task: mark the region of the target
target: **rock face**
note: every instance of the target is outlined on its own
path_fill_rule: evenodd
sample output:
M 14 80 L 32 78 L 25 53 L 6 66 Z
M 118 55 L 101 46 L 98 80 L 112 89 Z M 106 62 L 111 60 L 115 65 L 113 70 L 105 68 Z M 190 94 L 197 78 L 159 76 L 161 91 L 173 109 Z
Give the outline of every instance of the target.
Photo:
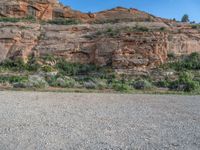
M 57 0 L 1 0 L 0 5 L 0 16 L 3 17 L 8 17 L 21 18 L 29 16 L 32 16 L 38 19 L 45 20 L 51 20 L 54 16 L 54 10 L 56 10 L 56 8 L 60 8 L 63 9 L 63 5 L 62 7 Z
M 0 32 L 0 61 L 10 57 L 11 58 L 16 56 L 25 57 L 29 55 L 32 51 L 32 50 L 37 44 L 40 33 L 39 28 L 40 30 L 40 25 L 36 24 L 32 24 L 16 23 L 18 24 L 10 23 L 1 23 Z
M 61 4 L 60 4 L 58 0 L 1 0 L 0 3 L 0 17 L 10 17 L 21 18 L 29 16 L 32 16 L 38 19 L 43 20 L 51 20 L 57 18 L 70 18 L 77 19 L 83 22 L 88 23 L 94 22 L 98 23 L 111 22 L 120 22 L 124 21 L 128 22 L 133 21 L 141 21 L 150 22 L 159 21 L 163 19 L 161 19 L 149 14 L 140 11 L 136 9 L 127 9 L 119 7 L 109 10 L 96 13 L 82 13 L 79 11 L 72 10 L 70 7 L 66 7 Z
M 64 7 L 64 6 L 60 4 L 58 0 L 1 0 L 0 3 L 0 17 L 6 17 L 23 18 L 28 16 L 32 16 L 38 19 L 43 20 L 51 20 L 55 18 L 75 18 L 81 20 L 87 20 L 91 17 L 87 14 L 84 14 L 78 11 L 75 11 L 71 9 L 68 7 Z
M 180 31 L 172 29 L 164 23 L 153 22 L 151 23 L 146 22 L 136 23 L 132 22 L 130 23 L 104 24 L 93 25 L 89 24 L 73 25 L 68 26 L 60 25 L 46 25 L 26 23 L 19 22 L 21 23 L 0 23 L 0 59 L 1 61 L 7 58 L 13 58 L 19 56 L 25 58 L 30 55 L 37 55 L 37 56 L 50 54 L 63 57 L 70 62 L 93 63 L 102 66 L 110 65 L 117 70 L 131 73 L 138 70 L 145 71 L 162 63 L 167 59 L 167 55 L 169 52 L 173 52 L 177 54 L 187 54 L 193 52 L 200 51 L 200 31 L 190 28 L 184 29 Z M 142 31 L 147 27 L 149 31 Z M 165 28 L 165 31 L 161 31 L 161 28 Z M 139 25 L 142 29 L 138 28 Z
M 55 0 L 46 0 L 42 1 L 32 0 L 24 0 L 14 1 L 2 0 L 0 3 L 0 16 L 9 17 L 24 17 L 30 14 L 34 15 L 39 19 L 66 18 L 70 18 L 82 20 L 83 24 L 75 25 L 54 25 L 48 24 L 44 25 L 37 23 L 24 22 L 10 23 L 0 22 L 0 61 L 10 58 L 21 57 L 25 59 L 29 56 L 32 55 L 38 56 L 50 54 L 62 57 L 71 62 L 87 63 L 91 63 L 102 66 L 110 65 L 118 71 L 127 73 L 144 72 L 166 61 L 168 52 L 172 52 L 178 55 L 187 54 L 194 52 L 200 52 L 200 30 L 192 27 L 188 24 L 183 24 L 160 18 L 151 15 L 134 9 L 117 8 L 93 14 L 91 13 L 85 14 L 78 11 L 71 10 L 69 7 L 64 7 Z

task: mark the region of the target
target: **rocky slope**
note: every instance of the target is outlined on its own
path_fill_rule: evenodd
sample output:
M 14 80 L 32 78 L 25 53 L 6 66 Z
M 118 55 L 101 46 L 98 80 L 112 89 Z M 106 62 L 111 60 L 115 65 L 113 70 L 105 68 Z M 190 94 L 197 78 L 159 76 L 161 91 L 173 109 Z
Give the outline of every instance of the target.
M 49 54 L 63 57 L 72 62 L 89 63 L 93 63 L 102 66 L 110 65 L 118 71 L 121 72 L 132 73 L 137 71 L 144 72 L 166 61 L 168 53 L 174 53 L 178 55 L 187 54 L 194 52 L 200 52 L 200 30 L 189 25 L 175 22 L 156 17 L 140 11 L 133 9 L 118 8 L 93 14 L 85 14 L 74 11 L 66 7 L 62 7 L 65 12 L 63 18 L 72 18 L 82 20 L 83 24 L 73 25 L 57 25 L 47 24 L 43 25 L 39 23 L 21 22 L 16 23 L 2 22 L 0 24 L 0 62 L 8 58 L 14 58 L 19 56 L 25 59 L 30 55 L 39 56 Z M 61 5 L 56 3 L 50 4 L 56 8 L 56 6 L 61 7 Z
M 73 18 L 81 20 L 83 22 L 89 23 L 94 22 L 98 22 L 117 21 L 160 21 L 161 19 L 136 9 L 127 9 L 119 7 L 109 10 L 96 13 L 83 13 L 79 11 L 76 11 L 70 8 L 71 7 L 64 6 L 57 0 L 5 0 L 1 0 L 0 3 L 0 17 L 10 17 L 21 18 L 29 16 L 33 16 L 38 19 L 43 20 L 49 20 L 57 18 Z

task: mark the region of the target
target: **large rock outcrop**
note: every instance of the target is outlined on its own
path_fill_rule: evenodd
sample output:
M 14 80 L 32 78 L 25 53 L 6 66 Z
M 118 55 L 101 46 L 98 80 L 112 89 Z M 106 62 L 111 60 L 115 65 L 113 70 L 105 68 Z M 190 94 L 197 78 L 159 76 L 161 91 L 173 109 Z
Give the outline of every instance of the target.
M 33 48 L 38 44 L 38 38 L 40 34 L 40 25 L 36 24 L 16 23 L 0 23 L 0 61 L 1 61 L 7 58 L 13 58 L 17 56 L 25 58 L 26 57 L 31 53 Z
M 39 19 L 46 20 L 52 19 L 53 15 L 53 8 L 57 6 L 56 5 L 60 6 L 59 5 L 57 0 L 19 0 L 1 0 L 0 5 L 0 15 L 1 17 L 22 18 L 29 16 L 32 16 Z
M 85 23 L 99 23 L 114 22 L 112 23 L 119 22 L 132 22 L 130 21 L 154 22 L 163 21 L 163 19 L 154 16 L 136 9 L 131 9 L 133 8 L 128 9 L 120 7 L 119 7 L 109 10 L 96 13 L 83 13 L 79 11 L 74 10 L 69 7 L 63 5 L 57 0 L 1 0 L 0 3 L 0 17 L 23 18 L 28 16 L 32 16 L 40 20 L 50 20 L 58 18 L 76 19 L 81 21 Z
M 24 22 L 12 23 L 0 22 L 0 61 L 10 58 L 21 57 L 25 59 L 31 55 L 38 56 L 50 54 L 62 57 L 71 62 L 92 63 L 102 66 L 110 65 L 118 71 L 129 73 L 131 73 L 139 71 L 144 72 L 166 61 L 167 57 L 167 54 L 172 52 L 178 55 L 187 54 L 194 52 L 200 52 L 200 29 L 193 27 L 189 24 L 178 23 L 174 21 L 160 18 L 135 9 L 127 9 L 119 7 L 109 10 L 96 13 L 83 13 L 73 10 L 58 3 L 58 0 L 2 0 L 0 3 L 0 17 L 13 17 L 17 18 L 24 17 L 31 15 L 39 19 L 46 20 L 50 20 L 54 18 L 64 18 L 81 20 L 83 24 L 75 25 L 53 25 L 49 24 L 43 25 L 39 23 Z
M 36 55 L 38 56 L 50 54 L 62 57 L 72 62 L 89 63 L 93 63 L 101 66 L 110 65 L 118 71 L 129 72 L 133 72 L 136 70 L 145 71 L 158 65 L 166 61 L 168 52 L 173 52 L 177 54 L 188 54 L 192 52 L 200 51 L 200 30 L 189 28 L 188 25 L 183 25 L 181 30 L 175 27 L 173 29 L 164 23 L 158 22 L 137 22 L 110 24 L 87 24 L 64 26 L 66 25 L 52 25 L 48 24 L 46 25 L 26 23 L 19 22 L 21 23 L 0 23 L 0 59 L 1 61 L 7 58 L 21 57 L 25 58 L 30 55 Z

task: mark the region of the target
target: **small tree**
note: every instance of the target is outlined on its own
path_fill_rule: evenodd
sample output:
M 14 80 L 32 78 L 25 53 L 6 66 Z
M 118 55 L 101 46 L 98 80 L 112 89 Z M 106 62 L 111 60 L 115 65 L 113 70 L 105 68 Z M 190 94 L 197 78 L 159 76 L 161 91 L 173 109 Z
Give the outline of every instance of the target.
M 185 16 L 184 14 L 181 20 L 183 22 L 189 22 L 189 17 L 186 13 Z
M 176 18 L 171 19 L 174 21 L 176 21 Z

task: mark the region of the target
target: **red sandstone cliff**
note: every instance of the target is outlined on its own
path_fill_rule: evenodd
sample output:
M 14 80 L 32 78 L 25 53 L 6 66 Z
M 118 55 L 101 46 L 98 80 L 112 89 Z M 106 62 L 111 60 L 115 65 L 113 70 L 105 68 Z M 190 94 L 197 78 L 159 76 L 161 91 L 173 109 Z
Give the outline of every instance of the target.
M 9 9 L 9 13 L 6 14 L 1 11 L 0 15 L 10 17 L 22 17 L 27 14 L 27 6 L 33 6 L 33 8 L 37 10 L 36 17 L 43 19 L 51 19 L 54 12 L 60 12 L 60 17 L 67 18 L 73 18 L 81 20 L 85 23 L 77 25 L 51 25 L 49 24 L 43 25 L 36 23 L 21 22 L 17 23 L 0 23 L 0 61 L 1 61 L 7 58 L 21 57 L 25 58 L 30 55 L 42 55 L 51 54 L 63 57 L 72 62 L 89 63 L 94 63 L 101 66 L 110 65 L 117 70 L 122 71 L 134 72 L 136 70 L 144 71 L 154 67 L 166 61 L 168 52 L 173 52 L 178 55 L 190 53 L 196 51 L 200 52 L 200 30 L 192 28 L 191 25 L 179 23 L 153 16 L 135 9 L 117 8 L 93 14 L 85 14 L 60 5 L 55 1 L 39 3 L 38 2 L 22 1 L 11 2 L 7 5 L 12 5 L 11 9 Z M 0 5 L 5 6 L 2 0 Z

